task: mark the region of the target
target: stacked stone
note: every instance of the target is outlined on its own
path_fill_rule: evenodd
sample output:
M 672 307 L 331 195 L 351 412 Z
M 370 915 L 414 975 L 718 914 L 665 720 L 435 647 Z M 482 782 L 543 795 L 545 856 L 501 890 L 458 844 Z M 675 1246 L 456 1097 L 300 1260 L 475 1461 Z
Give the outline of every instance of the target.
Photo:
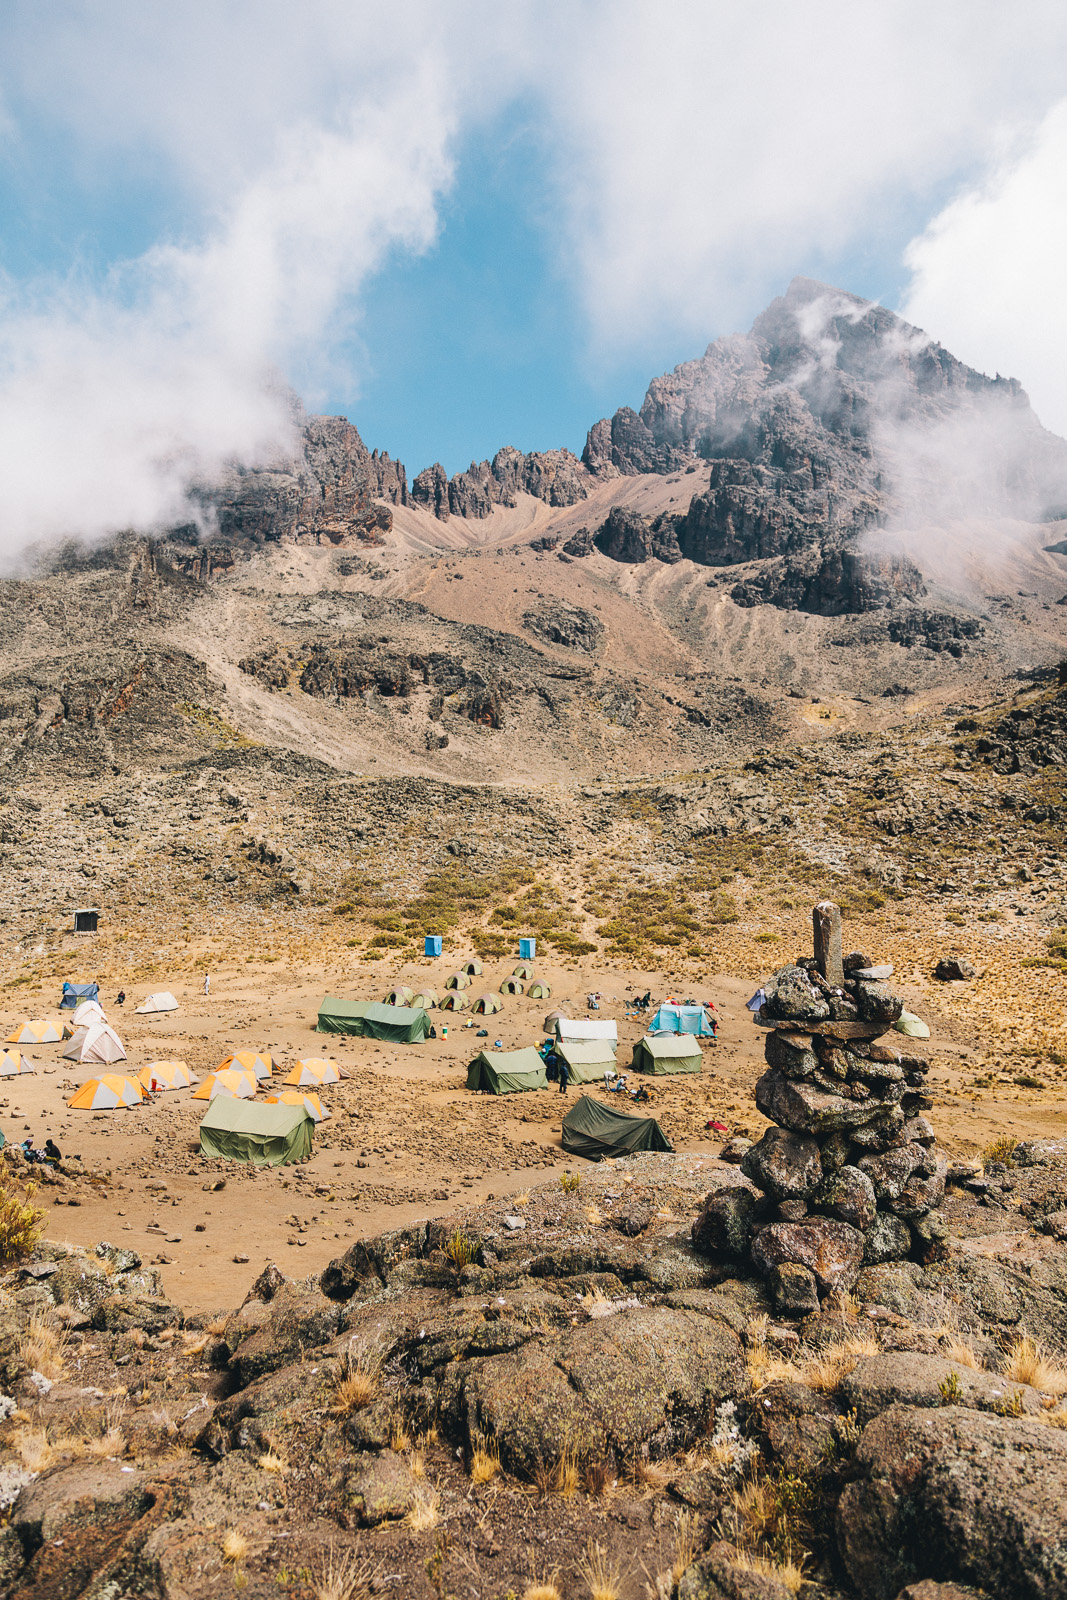
M 943 1200 L 947 1166 L 925 1114 L 932 1102 L 926 1091 L 928 1062 L 881 1039 L 902 1014 L 902 1001 L 886 986 L 893 967 L 875 965 L 859 952 L 842 958 L 840 911 L 824 901 L 814 911 L 815 955 L 783 968 L 767 985 L 757 1024 L 768 1028 L 765 1050 L 768 1068 L 755 1087 L 756 1106 L 775 1124 L 743 1156 L 740 1169 L 756 1188 L 728 1189 L 711 1196 L 693 1229 L 694 1243 L 711 1256 L 751 1263 L 767 1280 L 781 1314 L 806 1315 L 832 1290 L 850 1290 L 863 1267 L 909 1257 L 924 1258 L 945 1232 L 935 1210 Z

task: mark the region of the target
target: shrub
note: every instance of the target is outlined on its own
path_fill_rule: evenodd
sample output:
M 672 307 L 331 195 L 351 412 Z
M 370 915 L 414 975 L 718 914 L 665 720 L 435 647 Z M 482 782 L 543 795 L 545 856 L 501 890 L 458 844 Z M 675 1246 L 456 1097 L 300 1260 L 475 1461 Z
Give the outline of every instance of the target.
M 580 1174 L 566 1171 L 559 1176 L 559 1184 L 562 1191 L 566 1194 L 576 1193 L 579 1191 L 581 1179 Z
M 988 1164 L 998 1162 L 1009 1165 L 1013 1163 L 1014 1155 L 1020 1140 L 1009 1135 L 1000 1135 L 989 1143 L 982 1151 L 982 1157 L 983 1163 Z
M 466 1235 L 460 1229 L 452 1234 L 444 1247 L 444 1252 L 458 1272 L 474 1262 L 477 1251 L 477 1245 Z
M 44 1212 L 32 1203 L 38 1186 L 32 1182 L 24 1184 L 12 1176 L 0 1183 L 0 1262 L 14 1261 L 32 1253 L 44 1232 Z

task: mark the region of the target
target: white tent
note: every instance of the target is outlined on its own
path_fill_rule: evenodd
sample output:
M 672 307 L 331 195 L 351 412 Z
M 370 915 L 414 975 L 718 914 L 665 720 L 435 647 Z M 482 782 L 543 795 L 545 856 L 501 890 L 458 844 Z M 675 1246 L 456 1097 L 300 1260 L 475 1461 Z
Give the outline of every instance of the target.
M 172 994 L 168 992 L 160 992 L 147 997 L 145 1001 L 135 1009 L 138 1014 L 147 1014 L 163 1012 L 170 1012 L 178 1009 L 178 1003 Z
M 126 1059 L 126 1051 L 117 1033 L 107 1023 L 96 1023 L 77 1030 L 64 1054 L 64 1059 L 85 1062 L 110 1063 Z
M 102 1022 L 106 1023 L 107 1019 L 102 1008 L 96 1000 L 87 1000 L 80 1003 L 72 1015 L 70 1020 L 75 1028 L 86 1026 L 96 1023 Z
M 618 1034 L 616 1021 L 612 1020 L 593 1020 L 560 1018 L 556 1024 L 557 1035 L 561 1041 L 570 1040 L 605 1040 L 617 1045 Z

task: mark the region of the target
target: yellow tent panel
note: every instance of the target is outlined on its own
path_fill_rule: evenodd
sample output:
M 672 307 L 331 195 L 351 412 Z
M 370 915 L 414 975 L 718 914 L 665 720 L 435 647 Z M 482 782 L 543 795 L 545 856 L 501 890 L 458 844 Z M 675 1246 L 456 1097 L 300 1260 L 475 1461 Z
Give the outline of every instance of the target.
M 70 1108 L 97 1110 L 133 1107 L 147 1098 L 144 1088 L 134 1078 L 118 1074 L 106 1074 L 98 1079 L 92 1079 L 82 1086 L 67 1103 Z

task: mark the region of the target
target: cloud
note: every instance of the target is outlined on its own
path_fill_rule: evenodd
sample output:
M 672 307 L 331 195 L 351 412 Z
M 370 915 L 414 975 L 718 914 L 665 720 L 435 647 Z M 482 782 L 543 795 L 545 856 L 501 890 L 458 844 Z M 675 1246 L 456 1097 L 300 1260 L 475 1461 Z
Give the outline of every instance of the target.
M 73 278 L 58 284 L 4 285 L 0 299 L 0 436 L 5 440 L 5 471 L 0 477 L 0 553 L 75 533 L 94 539 L 124 527 L 153 528 L 194 514 L 185 492 L 192 480 L 212 477 L 232 457 L 254 462 L 291 445 L 291 410 L 276 371 L 323 374 L 361 286 L 395 248 L 424 249 L 435 235 L 437 199 L 449 182 L 454 114 L 431 49 L 421 48 L 370 75 L 344 107 L 334 103 L 321 121 L 303 114 L 274 129 L 257 166 L 252 143 L 242 145 L 242 180 L 206 207 L 199 240 L 159 243 L 135 260 L 116 264 L 102 283 Z M 234 150 L 220 151 L 220 166 L 234 168 Z M 143 93 L 134 121 L 148 114 Z
M 1028 142 L 1003 157 L 983 180 L 954 198 L 907 248 L 906 261 L 912 275 L 903 314 L 929 330 L 959 357 L 982 370 L 1022 377 L 1042 422 L 1059 433 L 1067 433 L 1067 388 L 1062 354 L 1067 343 L 1067 296 L 1064 292 L 1062 263 L 1067 252 L 1067 99 L 1052 107 Z
M 1007 10 L 994 4 L 924 6 L 893 0 L 874 8 L 830 0 L 804 6 L 770 0 L 757 7 L 613 0 L 574 12 L 547 80 L 565 233 L 594 335 L 605 345 L 652 335 L 727 331 L 800 270 L 828 269 L 850 251 L 889 252 L 888 279 L 894 276 L 896 251 L 948 182 L 983 168 L 1018 127 L 1026 128 L 1057 91 L 1067 37 L 1067 20 L 1059 6 L 1030 3 Z

